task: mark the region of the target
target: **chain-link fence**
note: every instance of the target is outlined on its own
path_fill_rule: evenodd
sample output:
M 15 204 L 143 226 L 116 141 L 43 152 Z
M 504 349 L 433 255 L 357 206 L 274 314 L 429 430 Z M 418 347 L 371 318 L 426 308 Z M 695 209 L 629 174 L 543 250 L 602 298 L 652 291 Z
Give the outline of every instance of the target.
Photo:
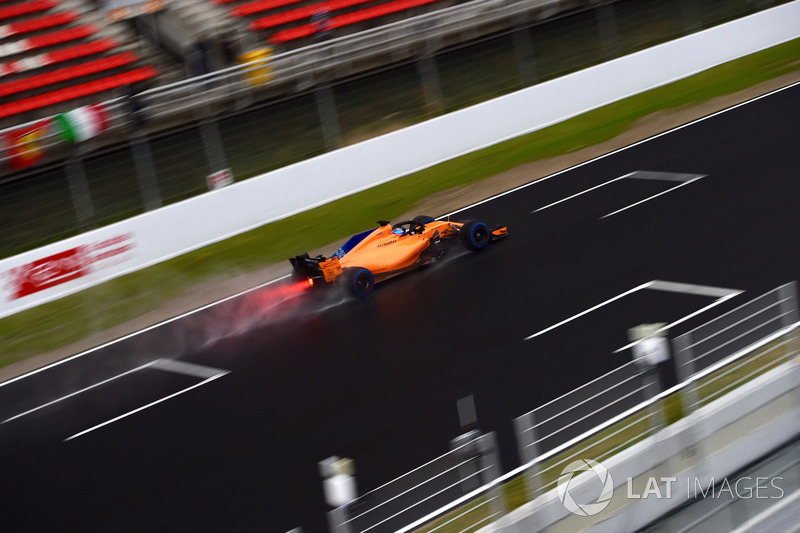
M 358 68 L 365 49 L 379 46 L 373 34 L 291 53 L 292 61 L 275 58 L 265 75 L 270 81 L 265 87 L 251 86 L 251 73 L 235 68 L 140 94 L 141 114 L 149 119 L 143 130 L 128 115 L 131 101 L 123 97 L 107 104 L 115 121 L 110 134 L 121 141 L 113 147 L 99 148 L 95 138 L 75 149 L 53 144 L 53 138 L 36 139 L 46 163 L 7 175 L 0 183 L 0 224 L 5 230 L 0 242 L 0 258 L 208 191 L 208 175 L 229 168 L 235 180 L 242 180 L 353 143 L 449 112 L 724 22 L 782 2 L 663 0 L 622 0 L 598 4 L 591 2 L 493 2 L 463 4 L 449 9 L 481 9 L 476 15 L 488 21 L 506 17 L 496 31 L 470 41 L 450 39 L 443 29 L 455 25 L 456 11 L 416 29 L 414 19 L 404 22 L 407 31 L 396 43 L 390 38 L 394 31 L 380 30 L 383 42 L 394 44 L 380 67 Z M 555 4 L 571 5 L 571 11 L 557 11 Z M 527 5 L 540 7 L 538 11 L 522 10 Z M 467 32 L 461 20 L 458 31 Z

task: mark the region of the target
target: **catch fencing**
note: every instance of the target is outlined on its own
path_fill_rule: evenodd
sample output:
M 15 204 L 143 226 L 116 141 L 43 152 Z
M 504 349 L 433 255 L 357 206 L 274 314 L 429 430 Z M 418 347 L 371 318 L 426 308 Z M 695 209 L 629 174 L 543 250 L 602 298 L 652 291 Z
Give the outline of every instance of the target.
M 568 74 L 780 3 L 727 2 L 724 6 L 678 0 L 619 0 L 613 3 L 557 2 L 571 8 L 591 6 L 559 17 L 551 1 L 504 2 L 498 1 L 468 3 L 351 38 L 338 39 L 257 62 L 140 93 L 141 115 L 148 123 L 140 129 L 126 97 L 108 101 L 113 127 L 102 136 L 119 140 L 114 146 L 102 147 L 103 138 L 90 140 L 77 147 L 61 142 L 53 131 L 36 141 L 44 156 L 41 165 L 12 173 L 0 167 L 0 224 L 5 230 L 0 237 L 0 257 L 8 256 L 209 191 L 207 177 L 226 168 L 237 182 L 343 147 Z M 517 21 L 514 25 L 468 42 L 453 44 L 448 38 L 450 30 L 483 18 L 504 17 Z M 377 50 L 392 60 L 382 67 L 359 72 L 367 54 Z M 535 14 L 521 18 L 515 10 L 527 7 Z M 252 82 L 266 69 L 265 83 Z
M 482 434 L 476 432 L 469 434 L 449 452 L 377 488 L 367 492 L 348 504 L 329 511 L 328 519 L 331 531 L 337 533 L 380 533 L 396 531 L 419 518 L 474 490 L 495 480 L 500 473 L 494 433 Z M 487 523 L 499 517 L 502 512 L 501 504 L 497 494 L 490 493 L 484 498 L 474 503 L 464 514 L 477 523 Z
M 730 356 L 798 322 L 797 283 L 793 282 L 777 288 L 705 324 L 678 337 L 673 340 L 673 355 L 679 381 L 687 384 L 684 395 L 685 410 L 689 412 L 718 397 L 755 374 L 784 362 L 797 353 L 797 342 L 794 337 L 779 339 L 756 354 L 752 358 L 725 365 Z M 710 370 L 715 370 L 724 364 L 725 370 L 706 377 Z
M 794 282 L 777 288 L 675 339 L 672 364 L 679 368 L 680 384 L 663 392 L 655 369 L 632 361 L 598 378 L 515 419 L 514 424 L 522 466 L 462 495 L 456 492 L 450 494 L 454 500 L 400 529 L 401 533 L 439 531 L 464 533 L 476 531 L 511 508 L 510 501 L 532 501 L 554 488 L 564 467 L 576 459 L 588 459 L 600 462 L 655 433 L 705 403 L 718 398 L 756 376 L 800 355 L 799 325 L 796 286 Z M 491 501 L 496 512 L 480 514 L 472 509 Z M 696 445 L 694 452 L 697 465 L 710 451 Z M 680 408 L 674 398 L 682 398 L 686 407 Z M 697 397 L 702 397 L 704 401 L 690 400 Z

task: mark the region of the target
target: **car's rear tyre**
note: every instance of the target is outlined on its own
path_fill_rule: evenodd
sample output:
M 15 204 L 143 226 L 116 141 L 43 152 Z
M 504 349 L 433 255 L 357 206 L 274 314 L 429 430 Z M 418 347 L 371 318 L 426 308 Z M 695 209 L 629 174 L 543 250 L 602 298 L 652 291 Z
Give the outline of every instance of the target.
M 342 283 L 346 291 L 359 298 L 364 298 L 370 295 L 374 287 L 374 278 L 372 274 L 368 269 L 361 267 L 344 268 L 340 278 Z M 337 278 L 337 283 L 340 281 Z
M 462 242 L 467 248 L 474 250 L 481 250 L 487 246 L 491 239 L 491 233 L 485 223 L 478 221 L 465 222 L 461 229 L 460 234 Z

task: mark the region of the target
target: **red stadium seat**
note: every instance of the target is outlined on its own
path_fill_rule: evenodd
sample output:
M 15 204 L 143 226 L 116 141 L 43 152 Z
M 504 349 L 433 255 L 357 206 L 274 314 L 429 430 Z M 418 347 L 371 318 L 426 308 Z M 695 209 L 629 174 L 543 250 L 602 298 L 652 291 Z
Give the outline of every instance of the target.
M 96 33 L 97 29 L 91 24 L 79 26 L 62 30 L 47 34 L 26 39 L 27 43 L 26 50 L 30 50 L 52 46 L 79 39 L 84 38 Z
M 97 80 L 31 97 L 6 104 L 0 105 L 0 118 L 3 118 L 87 96 L 149 79 L 157 75 L 158 71 L 148 66 Z
M 119 54 L 56 70 L 5 83 L 0 83 L 0 97 L 18 93 L 96 73 L 133 63 L 139 58 L 131 52 L 125 52 Z
M 423 5 L 435 2 L 436 0 L 397 0 L 387 3 L 346 14 L 336 16 L 330 19 L 330 28 L 336 28 L 384 16 L 390 14 L 400 12 Z M 309 36 L 315 34 L 315 28 L 310 24 L 306 24 L 301 26 L 280 31 L 272 35 L 269 39 L 272 44 L 277 44 L 300 38 Z
M 257 0 L 255 1 L 235 7 L 230 11 L 233 16 L 241 17 L 293 4 L 301 2 L 303 0 Z
M 7 37 L 31 32 L 67 24 L 73 22 L 79 18 L 79 14 L 74 11 L 66 11 L 64 12 L 47 15 L 23 21 L 0 26 L 0 36 Z
M 250 28 L 255 31 L 261 30 L 299 20 L 308 19 L 319 9 L 326 8 L 330 12 L 374 1 L 375 0 L 332 0 L 327 2 L 323 2 L 276 14 L 260 18 L 254 21 L 250 24 Z
M 53 8 L 59 5 L 58 0 L 31 0 L 22 3 L 0 7 L 0 20 L 9 19 L 28 14 L 45 11 Z

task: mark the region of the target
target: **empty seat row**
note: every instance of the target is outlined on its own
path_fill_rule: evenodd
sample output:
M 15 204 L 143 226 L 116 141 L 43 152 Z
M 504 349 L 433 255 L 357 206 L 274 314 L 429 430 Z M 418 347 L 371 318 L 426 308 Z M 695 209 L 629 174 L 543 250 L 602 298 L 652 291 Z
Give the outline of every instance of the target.
M 329 27 L 333 29 L 403 11 L 416 7 L 432 3 L 439 0 L 394 0 L 394 1 L 350 13 L 332 17 L 329 22 Z M 316 27 L 311 24 L 304 24 L 304 25 L 280 31 L 272 35 L 268 40 L 274 44 L 278 44 L 313 35 L 316 31 Z
M 0 45 L 0 57 L 4 57 L 36 49 L 52 46 L 87 37 L 97 32 L 97 30 L 92 24 L 87 24 L 50 33 Z
M 118 54 L 55 70 L 0 84 L 0 97 L 6 96 L 62 82 L 128 65 L 134 62 L 139 58 L 131 51 Z
M 330 12 L 375 1 L 373 0 L 330 0 L 284 12 L 259 18 L 250 24 L 250 28 L 255 31 L 278 26 L 299 20 L 308 19 L 316 12 L 320 10 L 325 9 Z
M 256 1 L 241 5 L 231 9 L 231 13 L 233 16 L 242 17 L 297 3 L 298 3 L 304 0 L 256 0 Z
M 0 20 L 9 19 L 25 15 L 49 10 L 59 5 L 58 0 L 31 0 L 22 3 L 0 7 Z
M 63 62 L 105 52 L 117 46 L 117 42 L 110 38 L 106 38 L 98 40 L 80 44 L 33 56 L 20 60 L 0 64 L 0 76 L 10 75 L 29 70 L 33 70 Z
M 6 38 L 16 35 L 28 33 L 66 24 L 73 22 L 80 17 L 77 12 L 71 10 L 69 11 L 46 15 L 24 21 L 16 22 L 0 26 L 0 38 Z
M 33 97 L 18 100 L 5 104 L 0 105 L 0 118 L 3 118 L 61 103 L 147 80 L 158 75 L 158 71 L 148 66 L 96 80 L 49 92 Z

